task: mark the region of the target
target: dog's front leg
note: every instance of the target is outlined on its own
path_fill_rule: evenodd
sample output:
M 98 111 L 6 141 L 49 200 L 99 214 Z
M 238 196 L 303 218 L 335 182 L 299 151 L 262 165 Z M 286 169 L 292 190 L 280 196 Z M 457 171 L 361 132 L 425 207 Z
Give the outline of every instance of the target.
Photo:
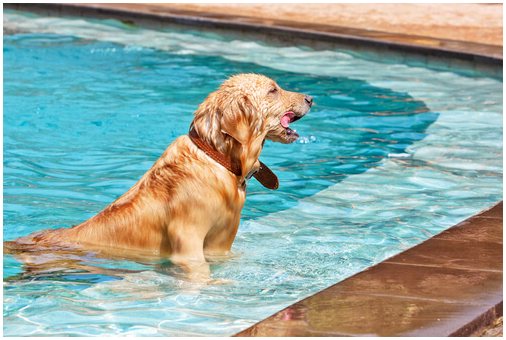
M 186 275 L 190 280 L 195 281 L 208 281 L 210 278 L 210 268 L 208 263 L 204 260 L 203 262 L 197 261 L 193 261 L 186 259 L 184 259 L 178 256 L 179 257 L 171 257 L 171 261 L 176 265 L 183 269 Z
M 170 258 L 171 262 L 183 269 L 192 280 L 206 280 L 210 278 L 210 270 L 209 265 L 206 261 L 203 250 L 203 237 L 197 232 L 190 232 L 191 228 L 185 227 L 185 233 L 174 233 L 170 236 L 171 242 L 171 253 Z

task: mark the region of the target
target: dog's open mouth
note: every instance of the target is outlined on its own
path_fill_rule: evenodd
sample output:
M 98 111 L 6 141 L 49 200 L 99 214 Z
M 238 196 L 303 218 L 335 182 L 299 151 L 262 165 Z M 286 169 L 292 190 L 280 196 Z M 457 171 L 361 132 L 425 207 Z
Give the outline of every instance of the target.
M 298 138 L 299 136 L 295 129 L 290 129 L 289 124 L 294 122 L 301 118 L 301 117 L 296 116 L 294 112 L 291 111 L 287 111 L 281 118 L 280 123 L 285 130 L 288 137 L 289 136 L 291 140 L 293 138 L 294 140 Z

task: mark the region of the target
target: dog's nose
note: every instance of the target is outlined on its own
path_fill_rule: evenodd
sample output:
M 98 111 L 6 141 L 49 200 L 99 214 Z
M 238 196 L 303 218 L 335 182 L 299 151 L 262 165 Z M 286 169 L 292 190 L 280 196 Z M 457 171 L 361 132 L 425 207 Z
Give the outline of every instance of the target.
M 309 106 L 311 107 L 313 103 L 313 97 L 308 95 L 305 95 L 304 99 Z

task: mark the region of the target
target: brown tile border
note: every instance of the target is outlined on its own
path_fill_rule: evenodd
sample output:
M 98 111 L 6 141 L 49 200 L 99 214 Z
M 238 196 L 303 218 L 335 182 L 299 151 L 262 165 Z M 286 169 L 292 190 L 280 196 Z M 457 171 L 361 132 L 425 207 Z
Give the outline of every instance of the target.
M 502 270 L 503 264 L 502 217 L 503 205 L 501 201 L 492 208 L 465 221 L 404 252 L 290 306 L 241 332 L 236 336 L 451 336 L 469 336 L 483 327 L 493 323 L 502 313 Z
M 263 34 L 270 36 L 282 36 L 291 40 L 296 39 L 315 40 L 319 42 L 331 42 L 337 44 L 357 47 L 378 48 L 384 50 L 443 58 L 450 58 L 485 64 L 502 65 L 502 46 L 490 45 L 459 41 L 375 31 L 328 25 L 318 25 L 294 21 L 253 18 L 199 11 L 194 11 L 169 8 L 152 4 L 51 4 L 33 3 L 31 4 L 4 4 L 4 8 L 8 8 L 41 12 L 71 15 L 114 18 L 146 24 L 160 23 L 169 23 Z

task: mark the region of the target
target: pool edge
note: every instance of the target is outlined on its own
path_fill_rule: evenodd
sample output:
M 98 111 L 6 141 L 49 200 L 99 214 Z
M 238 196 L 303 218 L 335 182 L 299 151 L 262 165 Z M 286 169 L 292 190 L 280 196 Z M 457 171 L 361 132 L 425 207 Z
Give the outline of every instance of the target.
M 495 319 L 503 315 L 502 308 L 502 246 L 503 201 L 467 219 L 420 244 L 291 305 L 235 335 L 240 336 L 433 336 L 469 336 L 492 323 Z M 458 281 L 458 289 L 451 284 Z M 456 280 L 449 283 L 449 279 Z
M 156 23 L 166 23 L 249 32 L 261 33 L 293 39 L 301 39 L 321 41 L 357 47 L 365 47 L 369 49 L 379 49 L 383 52 L 388 51 L 428 56 L 436 59 L 431 62 L 438 63 L 440 58 L 453 58 L 465 62 L 502 66 L 503 54 L 503 46 L 483 44 L 478 43 L 403 34 L 327 25 L 318 25 L 286 20 L 263 20 L 259 18 L 247 17 L 238 17 L 233 15 L 159 7 L 154 4 L 130 4 L 110 3 L 106 4 L 76 3 L 6 3 L 3 8 L 50 13 L 84 16 L 116 18 L 122 20 L 127 20 Z

